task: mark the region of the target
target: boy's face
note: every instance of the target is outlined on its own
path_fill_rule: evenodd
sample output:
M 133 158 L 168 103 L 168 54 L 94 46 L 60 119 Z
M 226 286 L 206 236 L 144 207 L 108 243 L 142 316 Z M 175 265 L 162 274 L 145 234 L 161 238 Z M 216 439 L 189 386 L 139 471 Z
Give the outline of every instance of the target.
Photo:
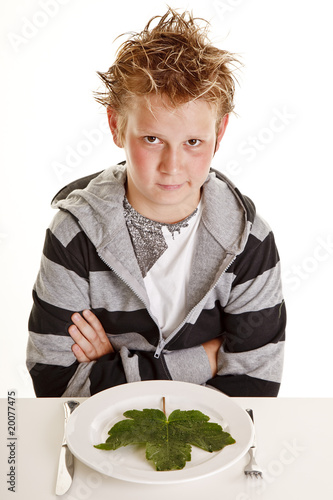
M 203 100 L 190 102 L 175 108 L 166 108 L 161 97 L 154 96 L 150 98 L 151 110 L 147 107 L 146 99 L 136 96 L 127 114 L 127 123 L 123 138 L 123 146 L 125 150 L 127 162 L 127 198 L 131 205 L 145 217 L 162 222 L 174 223 L 191 214 L 199 203 L 201 188 L 207 177 L 212 159 L 218 148 L 228 122 L 228 115 L 223 119 L 217 134 L 215 109 Z M 120 145 L 116 138 L 116 117 L 111 110 L 109 116 L 110 127 L 117 145 Z

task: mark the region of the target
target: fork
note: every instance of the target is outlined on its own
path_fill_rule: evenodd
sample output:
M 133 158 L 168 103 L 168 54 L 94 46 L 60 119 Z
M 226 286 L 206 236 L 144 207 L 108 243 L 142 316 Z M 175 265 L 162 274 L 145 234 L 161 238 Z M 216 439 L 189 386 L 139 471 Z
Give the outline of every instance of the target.
M 246 466 L 244 470 L 245 475 L 250 477 L 261 478 L 263 477 L 263 471 L 258 465 L 255 458 L 256 452 L 256 441 L 255 437 L 254 437 L 252 445 L 249 450 L 250 460 Z M 246 409 L 246 411 L 249 415 L 251 417 L 253 424 L 254 422 L 253 409 Z

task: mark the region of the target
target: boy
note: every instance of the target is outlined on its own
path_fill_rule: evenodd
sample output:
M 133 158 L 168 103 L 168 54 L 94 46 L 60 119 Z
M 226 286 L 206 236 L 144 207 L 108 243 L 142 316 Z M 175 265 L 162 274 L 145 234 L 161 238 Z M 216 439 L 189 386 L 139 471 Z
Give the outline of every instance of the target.
M 126 162 L 78 181 L 61 191 L 52 202 L 59 210 L 47 232 L 40 271 L 33 291 L 34 303 L 30 317 L 27 362 L 37 396 L 88 396 L 115 385 L 148 379 L 173 379 L 212 386 L 231 396 L 277 396 L 280 385 L 286 315 L 281 289 L 279 259 L 271 230 L 257 214 L 251 201 L 245 197 L 221 174 L 210 169 L 211 160 L 219 147 L 233 109 L 234 79 L 231 68 L 235 61 L 231 54 L 214 47 L 189 13 L 179 14 L 171 9 L 153 26 L 153 18 L 141 33 L 133 36 L 120 47 L 114 65 L 105 73 L 99 73 L 106 87 L 106 92 L 98 95 L 97 100 L 106 106 L 114 143 L 125 151 Z

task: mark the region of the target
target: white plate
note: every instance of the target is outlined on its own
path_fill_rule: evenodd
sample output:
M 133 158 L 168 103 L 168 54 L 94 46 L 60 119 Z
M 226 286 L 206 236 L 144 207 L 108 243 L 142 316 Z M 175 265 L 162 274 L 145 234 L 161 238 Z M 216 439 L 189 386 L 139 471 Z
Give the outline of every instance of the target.
M 230 398 L 216 390 L 194 384 L 174 381 L 146 381 L 119 385 L 96 394 L 82 403 L 70 417 L 67 427 L 66 437 L 69 448 L 78 459 L 93 469 L 112 477 L 132 482 L 158 484 L 184 482 L 210 475 L 231 466 L 247 452 L 253 440 L 253 425 L 247 413 Z M 210 453 L 192 446 L 192 458 L 181 471 L 156 471 L 152 462 L 145 460 L 145 447 L 132 445 L 109 451 L 96 449 L 92 445 L 104 442 L 108 436 L 108 431 L 116 422 L 125 418 L 123 414 L 126 410 L 150 408 L 162 408 L 162 397 L 166 399 L 166 414 L 169 415 L 174 409 L 187 410 L 199 410 L 210 417 L 210 422 L 217 422 L 236 440 L 235 444 L 226 446 L 222 451 Z

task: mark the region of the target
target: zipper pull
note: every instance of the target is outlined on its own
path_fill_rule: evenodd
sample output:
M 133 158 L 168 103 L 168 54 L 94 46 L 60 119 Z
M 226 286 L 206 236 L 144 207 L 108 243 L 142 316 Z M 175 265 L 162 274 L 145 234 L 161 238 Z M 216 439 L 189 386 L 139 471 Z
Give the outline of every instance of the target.
M 162 339 L 164 338 L 160 339 L 159 343 L 154 354 L 154 358 L 159 358 L 162 351 L 166 343 L 164 339 Z

